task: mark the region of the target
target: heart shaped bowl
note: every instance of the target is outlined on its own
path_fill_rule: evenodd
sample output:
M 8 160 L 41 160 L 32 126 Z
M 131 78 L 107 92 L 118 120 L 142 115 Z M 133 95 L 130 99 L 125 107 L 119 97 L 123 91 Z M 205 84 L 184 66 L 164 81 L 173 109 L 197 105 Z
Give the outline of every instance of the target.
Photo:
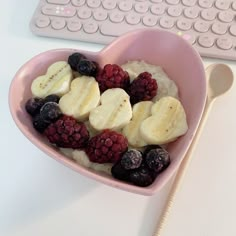
M 89 52 L 76 49 L 57 49 L 44 52 L 34 57 L 23 65 L 16 74 L 11 84 L 9 92 L 9 105 L 12 116 L 17 126 L 28 139 L 41 150 L 59 162 L 81 174 L 107 185 L 120 189 L 143 195 L 152 195 L 160 190 L 170 179 L 177 170 L 193 138 L 202 115 L 206 99 L 206 83 L 204 67 L 201 59 L 199 55 L 188 42 L 175 34 L 164 31 L 148 29 L 146 30 L 139 30 L 128 33 L 118 38 L 99 52 Z M 179 90 L 179 97 L 186 112 L 189 129 L 186 134 L 168 145 L 168 149 L 171 159 L 171 165 L 157 177 L 153 184 L 147 187 L 139 187 L 115 179 L 106 175 L 87 169 L 65 156 L 56 148 L 48 143 L 42 135 L 36 132 L 32 126 L 31 118 L 26 112 L 24 106 L 26 101 L 32 96 L 30 88 L 32 82 L 36 77 L 45 73 L 49 65 L 60 60 L 67 60 L 69 55 L 75 52 L 80 52 L 87 56 L 87 57 L 99 63 L 102 68 L 107 63 L 120 65 L 130 60 L 143 60 L 148 63 L 161 66 L 170 78 L 174 80 Z

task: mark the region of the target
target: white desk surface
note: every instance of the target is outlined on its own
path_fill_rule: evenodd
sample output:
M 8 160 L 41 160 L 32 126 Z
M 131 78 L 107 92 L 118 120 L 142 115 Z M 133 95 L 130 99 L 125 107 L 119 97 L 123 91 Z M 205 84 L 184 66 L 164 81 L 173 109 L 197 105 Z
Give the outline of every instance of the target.
M 53 48 L 76 48 L 95 51 L 99 51 L 103 46 L 93 44 L 71 41 L 42 38 L 34 36 L 30 31 L 28 25 L 38 0 L 1 1 L 0 28 L 0 82 L 0 108 L 0 143 L 2 151 L 0 169 L 0 236 L 7 236 L 122 236 L 151 236 L 153 233 L 170 187 L 170 183 L 160 192 L 150 197 L 138 195 L 114 189 L 89 179 L 58 163 L 31 144 L 16 127 L 9 112 L 8 101 L 8 91 L 10 83 L 15 73 L 21 65 L 36 54 Z M 210 115 L 195 151 L 192 160 L 162 236 L 236 236 L 235 222 L 236 216 L 236 96 L 236 82 L 231 91 L 216 101 Z M 205 66 L 214 62 L 228 63 L 236 75 L 236 63 L 222 60 L 204 60 Z

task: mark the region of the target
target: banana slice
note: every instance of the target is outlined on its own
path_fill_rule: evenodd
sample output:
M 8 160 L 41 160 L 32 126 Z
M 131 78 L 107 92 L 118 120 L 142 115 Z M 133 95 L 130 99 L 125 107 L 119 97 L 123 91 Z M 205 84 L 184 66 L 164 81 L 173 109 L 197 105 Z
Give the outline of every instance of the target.
M 140 128 L 140 133 L 143 139 L 149 144 L 159 144 L 159 145 L 167 143 L 173 141 L 178 137 L 186 133 L 188 127 L 186 119 L 186 115 L 183 107 L 179 100 L 169 96 L 162 98 L 153 105 L 151 110 L 152 116 L 149 117 L 142 122 Z
M 129 100 L 129 96 L 123 89 L 117 88 L 112 88 L 114 89 L 109 89 L 104 92 L 101 96 L 101 105 L 97 107 L 90 112 L 89 119 L 91 125 L 94 129 L 99 130 L 109 129 L 118 130 L 124 127 L 129 122 L 132 117 L 132 108 Z
M 72 78 L 72 71 L 69 65 L 66 61 L 60 61 L 53 63 L 48 69 L 46 74 L 38 77 L 32 82 L 31 89 L 32 94 L 36 97 L 44 98 L 48 95 L 53 94 L 57 94 L 55 95 L 61 96 L 68 92 Z
M 150 101 L 144 101 L 142 102 L 136 103 L 133 107 L 133 115 L 131 121 L 123 128 L 122 133 L 127 137 L 129 144 L 130 145 L 134 147 L 142 147 L 147 145 L 147 143 L 141 137 L 139 129 L 142 122 L 144 120 L 150 116 L 151 116 L 151 108 L 154 103 Z
M 100 98 L 100 93 L 98 84 L 96 80 L 92 77 L 84 76 L 82 76 L 75 79 L 71 82 L 71 87 L 69 92 L 60 98 L 59 102 L 59 106 L 62 112 L 63 113 L 67 115 L 71 116 L 80 121 L 84 121 L 89 116 L 89 112 L 93 109 L 99 104 Z

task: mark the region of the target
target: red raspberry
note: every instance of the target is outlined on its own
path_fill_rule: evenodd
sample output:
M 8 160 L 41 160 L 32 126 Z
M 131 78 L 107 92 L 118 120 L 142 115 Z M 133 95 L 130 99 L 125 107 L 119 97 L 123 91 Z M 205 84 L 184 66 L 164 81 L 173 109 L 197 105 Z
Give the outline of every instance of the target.
M 147 72 L 144 72 L 140 74 L 139 75 L 136 79 L 135 78 L 132 82 L 129 89 L 129 92 L 131 104 L 133 104 L 137 103 L 141 101 L 146 101 L 150 100 L 154 97 L 156 96 L 158 87 L 157 83 L 155 79 L 153 79 L 151 74 Z
M 99 71 L 98 76 L 97 74 L 96 81 L 98 82 L 100 90 L 101 93 L 108 89 L 113 88 L 121 88 L 125 90 L 127 90 L 130 84 L 130 80 L 128 72 L 124 71 L 121 67 L 115 64 L 106 64 L 103 69 Z
M 121 157 L 123 153 L 127 151 L 128 147 L 128 142 L 126 138 L 121 134 L 111 130 L 105 130 L 99 134 L 95 136 L 89 140 L 88 145 L 86 149 L 86 152 L 90 160 L 90 161 L 100 163 L 105 163 L 109 162 L 114 163 L 118 161 Z
M 77 148 L 84 148 L 86 145 L 89 139 L 89 133 L 84 123 L 79 123 L 72 117 L 68 117 L 70 116 L 63 115 L 63 116 L 56 121 L 56 122 L 52 123 L 45 129 L 44 133 L 50 142 L 57 145 L 59 147 L 76 149 Z

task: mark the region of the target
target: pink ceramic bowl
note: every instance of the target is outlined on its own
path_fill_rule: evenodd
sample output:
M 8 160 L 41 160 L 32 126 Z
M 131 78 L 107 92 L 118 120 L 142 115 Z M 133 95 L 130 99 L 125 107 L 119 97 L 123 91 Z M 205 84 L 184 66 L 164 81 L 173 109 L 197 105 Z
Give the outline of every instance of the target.
M 178 168 L 193 138 L 199 123 L 204 107 L 206 99 L 206 84 L 204 68 L 199 54 L 182 38 L 174 34 L 165 31 L 153 30 L 138 30 L 127 34 L 117 39 L 98 53 L 82 51 L 77 49 L 60 49 L 48 51 L 40 54 L 36 56 L 23 65 L 16 74 L 11 84 L 9 94 L 9 103 L 12 116 L 17 126 L 30 141 L 40 149 L 56 160 L 81 174 L 113 187 L 139 194 L 146 195 L 152 195 L 163 187 L 171 178 Z M 41 135 L 35 131 L 31 124 L 31 120 L 24 108 L 25 101 L 31 97 L 30 85 L 33 79 L 40 75 L 45 73 L 49 65 L 59 60 L 67 60 L 68 56 L 77 50 L 84 54 L 90 59 L 96 61 L 102 66 L 108 63 L 122 64 L 129 60 L 137 60 L 141 59 L 149 63 L 162 66 L 169 77 L 175 81 L 179 89 L 179 93 L 181 101 L 186 111 L 189 128 L 186 134 L 168 146 L 168 150 L 171 157 L 171 164 L 165 171 L 158 176 L 153 184 L 147 187 L 140 187 L 119 181 L 115 179 L 89 170 L 81 166 L 72 160 L 68 159 L 55 148 L 49 145 Z

